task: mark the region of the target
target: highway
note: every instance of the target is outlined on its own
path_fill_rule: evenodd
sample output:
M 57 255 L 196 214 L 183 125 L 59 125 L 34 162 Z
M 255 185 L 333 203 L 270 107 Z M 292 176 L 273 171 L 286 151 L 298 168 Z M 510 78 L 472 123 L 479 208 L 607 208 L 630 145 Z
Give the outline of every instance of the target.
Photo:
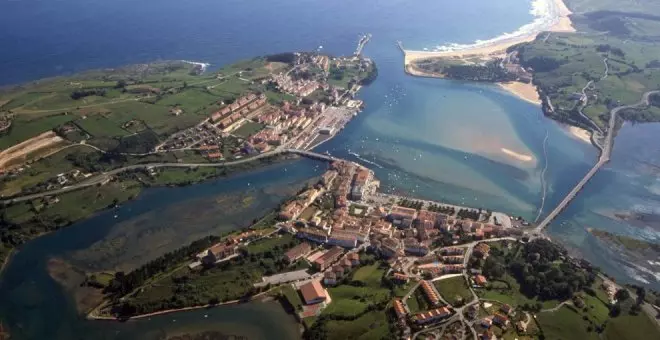
M 251 157 L 228 162 L 210 163 L 149 163 L 132 165 L 115 169 L 110 171 L 101 173 L 82 182 L 70 186 L 66 186 L 59 189 L 32 194 L 8 199 L 0 201 L 0 204 L 7 204 L 16 203 L 48 196 L 58 195 L 96 185 L 102 184 L 110 180 L 113 176 L 123 172 L 134 170 L 152 168 L 183 168 L 206 167 L 222 167 L 233 166 L 268 158 L 279 155 L 292 154 L 323 161 L 335 161 L 341 159 L 331 156 L 303 150 L 283 148 L 267 152 Z
M 537 226 L 534 230 L 534 232 L 539 233 L 551 223 L 559 214 L 578 194 L 592 177 L 596 174 L 598 170 L 610 160 L 615 129 L 616 119 L 619 112 L 626 109 L 636 108 L 650 105 L 649 104 L 649 98 L 651 95 L 660 94 L 660 91 L 649 91 L 645 93 L 640 101 L 634 104 L 622 106 L 615 108 L 610 111 L 609 127 L 605 136 L 605 140 L 602 146 L 602 151 L 598 161 L 564 198 Z

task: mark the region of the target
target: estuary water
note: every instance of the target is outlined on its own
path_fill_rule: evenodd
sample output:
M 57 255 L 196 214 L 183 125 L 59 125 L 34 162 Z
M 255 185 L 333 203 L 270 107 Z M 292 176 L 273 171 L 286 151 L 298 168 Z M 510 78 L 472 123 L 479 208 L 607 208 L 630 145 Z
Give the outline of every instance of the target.
M 183 59 L 207 62 L 217 67 L 243 58 L 280 52 L 317 49 L 334 55 L 351 54 L 361 33 L 374 34 L 363 53 L 376 61 L 380 77 L 358 94 L 368 105 L 337 137 L 316 149 L 363 163 L 376 171 L 384 190 L 508 212 L 532 220 L 548 212 L 596 161 L 596 149 L 570 135 L 564 127 L 542 116 L 540 108 L 513 97 L 494 86 L 434 79 L 414 78 L 404 74 L 402 56 L 395 43 L 399 39 L 407 48 L 421 49 L 454 43 L 464 44 L 495 37 L 532 21 L 530 0 L 466 0 L 459 2 L 428 0 L 349 1 L 293 0 L 199 0 L 183 1 L 26 0 L 0 2 L 0 84 L 7 85 L 83 70 L 159 60 Z M 0 315 L 16 339 L 70 338 L 165 338 L 185 331 L 186 327 L 219 329 L 229 334 L 269 338 L 292 338 L 298 331 L 291 317 L 269 304 L 234 306 L 169 315 L 123 324 L 87 321 L 78 316 L 71 297 L 49 277 L 45 267 L 49 258 L 62 257 L 78 265 L 93 268 L 128 268 L 174 246 L 170 244 L 160 250 L 141 251 L 146 235 L 165 227 L 164 235 L 183 235 L 183 224 L 189 224 L 195 235 L 238 227 L 279 200 L 268 187 L 299 183 L 317 173 L 317 163 L 303 161 L 262 170 L 246 176 L 219 180 L 184 188 L 149 190 L 137 200 L 123 206 L 116 220 L 110 211 L 24 245 L 0 279 Z M 629 156 L 640 136 L 646 135 L 645 145 L 654 145 L 658 125 L 625 127 L 617 139 L 612 163 L 591 182 L 570 208 L 550 227 L 550 233 L 620 279 L 633 280 L 639 271 L 629 271 L 618 264 L 615 254 L 606 254 L 602 245 L 584 233 L 586 227 L 603 228 L 638 235 L 658 235 L 652 228 L 635 228 L 607 217 L 613 211 L 657 204 L 657 177 L 652 172 L 641 175 Z M 212 202 L 217 196 L 247 189 L 248 183 L 265 197 L 247 208 L 246 219 L 218 214 L 216 225 L 208 214 L 188 214 L 185 222 L 171 218 L 172 209 L 196 205 L 197 200 Z M 117 253 L 94 252 L 117 238 L 127 242 L 129 251 Z M 648 275 L 641 278 L 651 285 L 658 285 Z
M 278 206 L 281 201 L 304 186 L 305 181 L 318 177 L 326 168 L 325 164 L 309 160 L 297 160 L 284 162 L 239 175 L 209 181 L 194 186 L 150 189 L 118 209 L 106 211 L 54 233 L 39 238 L 23 246 L 14 256 L 0 279 L 0 318 L 10 329 L 13 339 L 165 339 L 177 335 L 207 331 L 216 331 L 228 336 L 246 337 L 252 339 L 286 339 L 299 337 L 298 327 L 293 316 L 286 314 L 278 303 L 255 303 L 189 311 L 126 322 L 88 321 L 77 313 L 73 297 L 48 275 L 48 261 L 54 258 L 67 260 L 90 271 L 112 269 L 115 258 L 126 258 L 123 264 L 140 265 L 181 245 L 204 236 L 249 225 L 254 218 L 260 217 Z M 228 197 L 232 199 L 244 196 L 246 192 L 253 193 L 253 202 L 242 210 L 242 221 L 233 216 L 233 212 L 216 211 L 213 219 L 204 218 L 210 206 L 221 204 Z M 113 246 L 124 248 L 122 244 L 115 242 L 120 232 L 130 248 L 119 250 L 119 255 L 106 259 L 102 256 Z M 158 239 L 144 239 L 136 235 L 158 234 L 158 229 L 170 231 Z M 191 204 L 187 213 L 173 215 L 164 212 Z M 104 244 L 105 252 L 97 248 L 98 243 Z M 82 260 L 76 255 L 81 253 L 88 255 Z M 168 241 L 177 244 L 167 247 Z

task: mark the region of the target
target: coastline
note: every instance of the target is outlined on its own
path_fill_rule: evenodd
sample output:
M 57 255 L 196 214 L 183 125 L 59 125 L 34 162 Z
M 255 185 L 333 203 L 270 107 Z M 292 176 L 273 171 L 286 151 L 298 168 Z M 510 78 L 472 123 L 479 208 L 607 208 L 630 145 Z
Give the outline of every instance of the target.
M 534 0 L 532 12 L 536 18 L 532 23 L 523 26 L 513 33 L 506 33 L 492 39 L 481 41 L 466 45 L 452 44 L 448 46 L 439 46 L 434 51 L 407 50 L 402 48 L 405 57 L 404 64 L 407 65 L 416 60 L 439 57 L 450 58 L 480 57 L 482 58 L 487 57 L 491 58 L 505 55 L 508 48 L 514 45 L 535 40 L 540 33 L 545 32 L 576 32 L 570 19 L 571 12 L 562 0 Z
M 589 144 L 592 144 L 591 137 L 591 132 L 587 130 L 574 126 L 568 126 L 568 130 L 569 134 L 579 140 Z
M 15 251 L 15 248 L 11 248 L 13 249 L 10 249 L 1 266 L 0 267 L 0 278 L 4 272 L 5 269 L 9 263 Z
M 511 34 L 505 34 L 486 41 L 479 41 L 470 45 L 459 45 L 441 46 L 433 51 L 405 50 L 401 44 L 399 45 L 404 55 L 404 71 L 413 76 L 424 77 L 445 78 L 440 74 L 428 73 L 415 67 L 414 62 L 425 59 L 436 58 L 462 59 L 475 58 L 484 61 L 505 57 L 509 48 L 515 45 L 536 40 L 538 36 L 544 32 L 576 32 L 570 19 L 571 12 L 566 5 L 563 0 L 535 0 L 532 4 L 532 13 L 537 17 L 532 23 L 522 26 L 515 32 Z M 520 82 L 508 82 L 506 83 L 495 83 L 501 88 L 520 99 L 536 105 L 542 104 L 537 88 L 533 85 Z
M 517 81 L 503 83 L 499 82 L 494 83 L 507 92 L 527 102 L 539 106 L 543 105 L 539 93 L 537 87 L 531 83 L 525 83 Z M 443 79 L 446 78 L 443 74 L 427 72 L 419 69 L 413 64 L 407 64 L 404 69 L 407 74 L 418 77 L 435 78 L 439 78 Z
M 534 105 L 540 106 L 542 103 L 538 90 L 536 86 L 530 83 L 526 83 L 515 81 L 511 82 L 503 83 L 496 83 L 499 87 L 511 94 Z
M 163 310 L 155 312 L 133 316 L 127 319 L 130 320 L 137 320 L 154 316 L 162 315 L 180 312 L 194 310 L 212 308 L 221 306 L 237 304 L 242 303 L 239 299 L 225 302 L 211 305 L 211 304 L 200 305 L 198 306 L 185 307 L 177 309 L 173 309 Z M 95 310 L 86 315 L 87 320 L 102 320 L 123 322 L 124 320 L 111 316 L 106 316 L 94 315 Z M 252 300 L 247 300 L 246 302 L 252 302 Z M 259 295 L 255 295 L 256 298 Z

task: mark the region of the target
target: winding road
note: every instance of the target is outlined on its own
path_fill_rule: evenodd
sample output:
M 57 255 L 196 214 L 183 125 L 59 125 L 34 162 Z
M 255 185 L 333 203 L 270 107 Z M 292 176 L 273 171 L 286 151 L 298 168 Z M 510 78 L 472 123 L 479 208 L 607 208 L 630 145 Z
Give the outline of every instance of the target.
M 217 163 L 149 163 L 132 165 L 119 168 L 106 172 L 101 173 L 80 183 L 54 190 L 37 193 L 8 199 L 0 201 L 0 204 L 9 204 L 16 203 L 48 196 L 58 195 L 96 185 L 102 184 L 110 180 L 113 176 L 123 172 L 140 169 L 155 168 L 183 168 L 206 167 L 225 167 L 243 164 L 268 158 L 279 155 L 289 154 L 293 154 L 314 159 L 329 161 L 334 161 L 340 159 L 328 155 L 320 154 L 314 152 L 295 149 L 278 149 L 267 152 L 248 158 L 241 159 L 233 161 Z

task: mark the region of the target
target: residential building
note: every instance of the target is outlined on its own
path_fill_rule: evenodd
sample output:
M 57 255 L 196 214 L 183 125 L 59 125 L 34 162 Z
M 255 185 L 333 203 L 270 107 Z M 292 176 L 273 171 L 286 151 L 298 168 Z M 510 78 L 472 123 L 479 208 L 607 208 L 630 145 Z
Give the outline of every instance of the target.
M 487 329 L 479 336 L 479 340 L 497 340 L 497 338 L 493 331 L 489 329 Z
M 381 242 L 380 251 L 381 255 L 387 258 L 403 255 L 403 249 L 401 244 L 399 240 L 394 238 L 384 238 Z
M 328 299 L 325 291 L 318 280 L 314 280 L 307 283 L 301 286 L 300 286 L 299 290 L 304 300 L 305 304 L 310 305 L 320 303 L 324 303 Z
M 313 265 L 319 270 L 324 270 L 330 266 L 333 263 L 343 254 L 344 250 L 339 247 L 333 247 L 315 260 L 314 259 Z
M 393 224 L 403 228 L 411 227 L 412 222 L 415 218 L 416 214 L 416 210 L 412 208 L 407 208 L 399 206 L 393 206 L 389 214 L 389 218 L 393 223 Z
M 513 307 L 507 304 L 503 304 L 500 309 L 505 315 L 511 315 L 513 312 Z
M 499 326 L 504 327 L 508 326 L 509 324 L 509 320 L 507 316 L 498 313 L 497 312 L 493 318 L 493 323 Z
M 324 281 L 323 281 L 326 286 L 332 286 L 336 285 L 337 281 L 337 277 L 335 273 L 331 271 L 329 271 L 324 273 Z
M 337 231 L 333 230 L 328 240 L 329 245 L 339 246 L 351 249 L 357 247 L 357 238 L 353 235 L 348 234 L 341 231 Z
M 474 248 L 473 253 L 477 256 L 484 258 L 486 258 L 488 255 L 490 250 L 490 246 L 488 244 L 484 243 L 478 243 Z
M 297 237 L 313 241 L 319 243 L 328 243 L 328 235 L 327 231 L 321 229 L 311 228 L 305 228 L 298 231 L 296 235 Z
M 285 253 L 284 257 L 287 262 L 292 263 L 296 261 L 311 251 L 311 246 L 308 242 L 304 242 L 292 248 Z
M 352 266 L 356 266 L 360 265 L 360 258 L 359 254 L 355 252 L 352 252 L 347 255 L 347 258 L 350 262 Z
M 428 281 L 424 280 L 423 279 L 420 283 L 420 287 L 421 287 L 424 294 L 427 299 L 432 306 L 436 306 L 442 303 L 438 294 L 433 286 L 433 284 Z
M 392 276 L 392 281 L 394 281 L 396 283 L 404 284 L 409 282 L 409 277 L 406 275 L 402 273 L 395 272 Z
M 236 249 L 234 244 L 218 243 L 207 250 L 206 255 L 202 259 L 203 263 L 212 264 L 219 260 L 229 256 L 235 254 Z
M 427 324 L 439 321 L 448 317 L 451 315 L 451 311 L 446 307 L 441 307 L 439 308 L 419 313 L 414 316 L 414 319 L 417 324 Z
M 418 256 L 424 256 L 429 253 L 429 247 L 419 242 L 414 238 L 406 238 L 404 241 L 404 249 L 405 253 L 406 253 Z
M 464 259 L 464 257 L 462 256 L 443 256 L 442 259 L 444 263 L 453 264 L 459 264 L 463 263 Z
M 477 275 L 473 278 L 475 286 L 476 285 L 482 287 L 486 286 L 487 282 L 487 279 L 482 275 Z
M 398 319 L 400 323 L 405 323 L 405 321 L 407 314 L 404 306 L 400 299 L 395 299 L 393 302 L 393 308 Z

